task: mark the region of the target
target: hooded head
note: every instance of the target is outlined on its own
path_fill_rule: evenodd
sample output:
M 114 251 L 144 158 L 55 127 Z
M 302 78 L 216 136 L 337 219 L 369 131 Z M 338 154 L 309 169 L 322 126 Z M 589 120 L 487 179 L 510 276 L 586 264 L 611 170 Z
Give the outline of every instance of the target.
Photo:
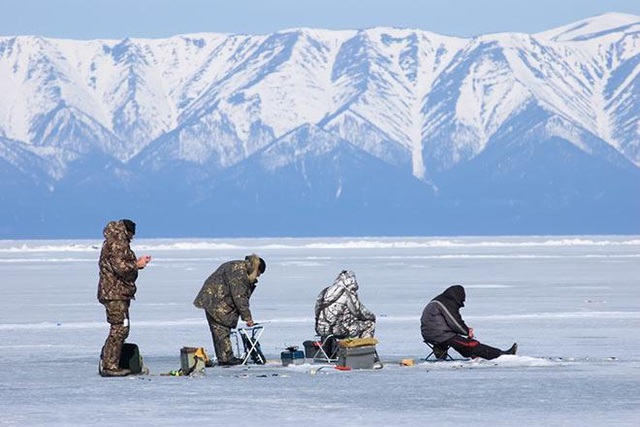
M 349 290 L 349 291 L 354 292 L 358 290 L 358 286 L 355 274 L 352 270 L 343 270 L 338 276 L 334 282 L 335 283 L 339 282 Z
M 111 221 L 103 228 L 103 235 L 106 240 L 115 241 L 131 241 L 132 235 L 127 229 L 123 221 Z
M 255 283 L 258 281 L 257 279 L 261 274 L 265 272 L 266 268 L 266 264 L 264 260 L 255 254 L 245 256 L 245 261 L 248 275 L 251 283 Z
M 450 300 L 456 303 L 460 307 L 464 307 L 464 303 L 466 299 L 466 293 L 464 287 L 461 285 L 453 285 L 446 289 L 441 295 L 445 298 Z

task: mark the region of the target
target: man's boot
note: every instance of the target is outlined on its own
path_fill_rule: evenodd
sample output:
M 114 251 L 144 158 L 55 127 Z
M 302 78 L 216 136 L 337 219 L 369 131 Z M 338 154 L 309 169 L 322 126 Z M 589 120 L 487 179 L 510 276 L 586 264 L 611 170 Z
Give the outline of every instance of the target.
M 511 347 L 511 348 L 504 352 L 504 354 L 513 355 L 515 355 L 517 351 L 518 346 L 517 343 L 514 343 Z
M 131 374 L 131 370 L 122 368 L 108 369 L 104 369 L 104 368 L 100 371 L 100 375 L 103 377 L 122 377 Z

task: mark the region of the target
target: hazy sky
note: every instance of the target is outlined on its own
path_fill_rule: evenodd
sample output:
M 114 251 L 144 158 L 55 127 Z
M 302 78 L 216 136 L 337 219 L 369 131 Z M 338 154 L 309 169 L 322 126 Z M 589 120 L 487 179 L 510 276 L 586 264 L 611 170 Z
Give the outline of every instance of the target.
M 466 37 L 481 34 L 509 31 L 535 33 L 608 12 L 628 13 L 640 16 L 640 0 L 28 0 L 27 0 L 0 0 L 0 36 L 27 35 L 39 35 L 47 37 L 80 39 L 140 37 L 162 38 L 178 34 L 202 32 L 265 34 L 288 28 L 305 27 L 335 29 L 358 29 L 382 26 L 428 30 L 442 34 Z

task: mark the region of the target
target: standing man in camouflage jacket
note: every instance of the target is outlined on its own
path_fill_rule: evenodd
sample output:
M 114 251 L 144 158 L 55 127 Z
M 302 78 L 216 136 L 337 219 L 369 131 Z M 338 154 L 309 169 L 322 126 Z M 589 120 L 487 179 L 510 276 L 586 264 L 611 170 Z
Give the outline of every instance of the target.
M 240 317 L 250 328 L 254 323 L 250 309 L 249 300 L 256 286 L 259 277 L 266 269 L 265 261 L 253 253 L 245 257 L 245 259 L 226 262 L 207 278 L 193 303 L 197 308 L 204 309 L 211 333 L 215 350 L 218 365 L 237 365 L 242 363 L 242 359 L 234 357 L 230 336 L 231 329 L 236 328 Z
M 376 316 L 361 303 L 357 295 L 358 285 L 354 272 L 344 270 L 338 276 L 332 285 L 324 289 L 317 297 L 315 309 L 316 333 L 321 336 L 326 336 L 330 334 L 350 338 L 374 338 Z
M 105 306 L 107 320 L 110 325 L 110 331 L 102 350 L 102 368 L 100 372 L 102 376 L 123 376 L 128 375 L 130 371 L 119 366 L 120 358 L 123 344 L 129 333 L 129 311 L 130 301 L 135 298 L 136 288 L 135 282 L 138 276 L 138 270 L 142 269 L 150 262 L 151 257 L 147 255 L 137 258 L 135 254 L 130 247 L 130 243 L 135 234 L 136 225 L 132 220 L 125 219 L 118 221 L 111 221 L 104 227 L 103 234 L 105 239 L 103 243 L 99 261 L 99 280 L 97 298 Z

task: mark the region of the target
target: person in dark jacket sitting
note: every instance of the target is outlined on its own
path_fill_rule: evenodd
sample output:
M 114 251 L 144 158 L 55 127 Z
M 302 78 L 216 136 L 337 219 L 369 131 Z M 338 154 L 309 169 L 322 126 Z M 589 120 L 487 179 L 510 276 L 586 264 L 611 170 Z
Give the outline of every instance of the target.
M 517 346 L 515 342 L 510 349 L 505 351 L 483 344 L 474 339 L 473 329 L 467 326 L 461 317 L 460 308 L 464 307 L 466 296 L 464 287 L 460 285 L 455 285 L 450 287 L 430 301 L 424 309 L 421 318 L 421 333 L 424 341 L 433 345 L 434 355 L 439 359 L 445 359 L 449 347 L 453 348 L 464 357 L 494 359 L 504 354 L 516 355 Z

